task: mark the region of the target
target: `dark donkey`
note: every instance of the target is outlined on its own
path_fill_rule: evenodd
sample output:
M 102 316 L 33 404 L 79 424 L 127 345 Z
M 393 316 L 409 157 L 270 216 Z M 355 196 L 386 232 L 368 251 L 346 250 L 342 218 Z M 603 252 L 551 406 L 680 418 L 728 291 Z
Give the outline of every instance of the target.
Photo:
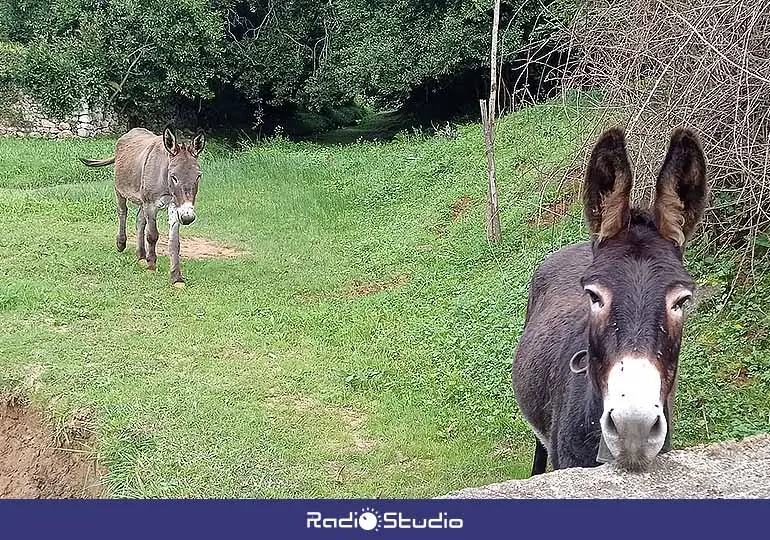
M 102 160 L 80 159 L 88 167 L 100 167 L 115 163 L 115 189 L 119 227 L 116 242 L 118 252 L 126 248 L 126 230 L 127 200 L 138 205 L 136 228 L 137 260 L 146 260 L 149 270 L 156 270 L 156 246 L 159 236 L 156 220 L 158 210 L 167 207 L 169 226 L 170 279 L 175 286 L 185 286 L 179 263 L 180 255 L 179 225 L 192 223 L 195 218 L 194 206 L 201 174 L 198 158 L 206 143 L 203 133 L 198 134 L 190 144 L 178 143 L 172 129 L 167 127 L 161 137 L 144 128 L 134 128 L 117 140 L 115 156 Z
M 701 218 L 708 200 L 703 149 L 690 131 L 675 130 L 657 180 L 655 200 L 650 210 L 630 207 L 632 178 L 623 131 L 615 129 L 605 132 L 594 146 L 586 174 L 583 201 L 592 241 L 568 246 L 548 256 L 536 271 L 531 282 L 524 330 L 518 345 L 512 371 L 514 392 L 520 409 L 537 437 L 532 474 L 543 473 L 550 455 L 554 469 L 596 466 L 602 438 L 602 461 L 613 460 L 622 467 L 633 470 L 645 469 L 662 449 L 668 435 L 683 326 L 683 307 L 693 293 L 694 285 L 682 262 L 684 247 Z

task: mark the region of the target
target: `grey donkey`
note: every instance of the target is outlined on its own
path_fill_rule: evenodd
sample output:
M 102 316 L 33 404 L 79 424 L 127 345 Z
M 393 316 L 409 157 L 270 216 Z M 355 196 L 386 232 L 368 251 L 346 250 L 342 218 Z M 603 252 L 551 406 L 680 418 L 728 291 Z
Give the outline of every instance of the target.
M 117 140 L 114 156 L 103 160 L 80 159 L 88 167 L 99 167 L 115 164 L 115 190 L 118 219 L 117 249 L 122 252 L 126 246 L 126 230 L 127 200 L 138 205 L 136 224 L 137 260 L 146 260 L 148 269 L 156 270 L 156 246 L 159 236 L 156 220 L 158 210 L 167 208 L 169 225 L 170 279 L 176 287 L 185 287 L 180 267 L 180 243 L 179 232 L 180 224 L 189 225 L 196 219 L 194 206 L 200 179 L 202 174 L 198 159 L 205 146 L 205 135 L 201 132 L 189 143 L 179 143 L 171 127 L 166 127 L 161 137 L 144 128 L 133 128 Z

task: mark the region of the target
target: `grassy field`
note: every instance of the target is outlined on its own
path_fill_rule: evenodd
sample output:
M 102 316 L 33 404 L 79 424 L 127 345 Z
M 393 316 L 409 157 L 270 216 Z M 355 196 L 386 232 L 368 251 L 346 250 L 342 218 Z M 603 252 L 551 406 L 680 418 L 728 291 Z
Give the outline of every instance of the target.
M 244 249 L 248 254 L 229 260 L 182 260 L 188 287 L 180 291 L 168 285 L 168 258 L 160 258 L 157 274 L 138 267 L 131 249 L 116 254 L 111 169 L 86 170 L 75 157 L 100 157 L 112 153 L 113 140 L 69 141 L 0 140 L 0 390 L 23 392 L 61 427 L 74 416 L 90 418 L 98 435 L 97 455 L 109 472 L 106 482 L 113 497 L 422 497 L 529 474 L 533 438 L 515 407 L 509 380 L 511 359 L 522 325 L 530 272 L 546 253 L 585 235 L 578 204 L 572 204 L 565 219 L 537 221 L 539 204 L 549 205 L 557 193 L 543 178 L 575 149 L 552 142 L 574 138 L 575 125 L 558 106 L 523 110 L 499 123 L 498 160 L 504 241 L 490 248 L 483 233 L 485 163 L 479 125 L 460 126 L 457 138 L 402 136 L 389 143 L 366 142 L 345 146 L 275 141 L 235 150 L 212 143 L 206 150 L 196 221 L 181 236 L 202 236 Z M 697 280 L 716 291 L 690 318 L 682 361 L 675 442 L 679 446 L 770 430 L 770 346 L 767 273 L 745 278 L 728 303 L 724 298 L 736 270 L 728 259 L 688 258 Z

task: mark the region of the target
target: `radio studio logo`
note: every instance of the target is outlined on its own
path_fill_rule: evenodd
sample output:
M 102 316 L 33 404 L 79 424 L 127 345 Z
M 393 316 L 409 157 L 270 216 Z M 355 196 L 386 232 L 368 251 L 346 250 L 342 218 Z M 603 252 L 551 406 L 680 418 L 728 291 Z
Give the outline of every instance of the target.
M 365 507 L 360 512 L 354 511 L 342 516 L 326 516 L 319 512 L 306 512 L 306 528 L 311 529 L 358 529 L 366 531 L 379 531 L 383 529 L 461 529 L 464 523 L 461 518 L 450 517 L 446 512 L 439 512 L 432 515 L 416 517 L 400 512 L 386 512 L 382 513 L 371 507 Z

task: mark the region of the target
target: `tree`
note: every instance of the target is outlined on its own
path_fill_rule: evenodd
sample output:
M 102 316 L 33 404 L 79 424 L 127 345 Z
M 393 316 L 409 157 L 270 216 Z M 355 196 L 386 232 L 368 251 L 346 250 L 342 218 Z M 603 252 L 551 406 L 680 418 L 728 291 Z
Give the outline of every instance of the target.
M 305 108 L 320 110 L 355 101 L 378 108 L 401 107 L 422 89 L 461 87 L 457 80 L 477 80 L 488 55 L 491 2 L 482 0 L 177 0 L 0 0 L 0 40 L 16 40 L 27 47 L 15 71 L 17 84 L 51 108 L 66 109 L 79 100 L 108 101 L 117 109 L 141 119 L 167 118 L 175 107 L 199 112 L 224 100 L 244 107 Z M 513 18 L 506 35 L 506 45 L 513 48 L 532 24 L 531 15 Z M 466 98 L 477 99 L 476 86 L 467 90 Z M 513 9 L 505 3 L 497 8 L 504 15 Z
M 174 2 L 159 0 L 104 0 L 98 3 L 87 0 L 52 0 L 46 14 L 31 23 L 32 34 L 16 67 L 14 78 L 19 86 L 30 93 L 52 112 L 68 112 L 82 99 L 103 104 L 111 99 L 114 107 L 139 116 L 164 115 L 170 107 L 182 100 L 206 99 L 212 97 L 211 80 L 219 74 L 223 49 L 223 19 L 219 12 L 211 10 L 206 0 L 181 0 Z

